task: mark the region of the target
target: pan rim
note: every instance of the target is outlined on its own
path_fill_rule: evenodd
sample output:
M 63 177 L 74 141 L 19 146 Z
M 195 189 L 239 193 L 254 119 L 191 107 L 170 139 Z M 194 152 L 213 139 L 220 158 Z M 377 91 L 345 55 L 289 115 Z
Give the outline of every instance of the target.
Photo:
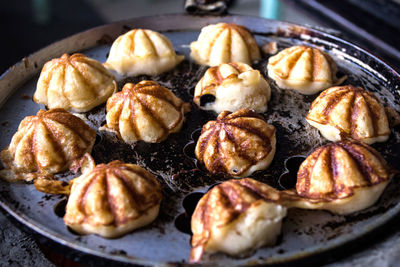
M 322 31 L 317 29 L 309 29 L 308 27 L 292 23 L 261 18 L 260 17 L 230 14 L 222 17 L 210 16 L 196 16 L 177 13 L 179 14 L 173 14 L 139 17 L 120 21 L 96 27 L 73 35 L 58 41 L 43 48 L 27 57 L 27 61 L 38 56 L 45 51 L 51 48 L 88 33 L 102 30 L 108 28 L 123 26 L 125 24 L 132 24 L 139 20 L 146 20 L 158 18 L 169 19 L 177 16 L 187 17 L 191 19 L 198 18 L 205 21 L 210 17 L 216 20 L 221 21 L 232 19 L 233 20 L 259 20 L 265 23 L 272 22 L 278 22 L 287 26 L 293 26 L 308 29 L 325 37 L 353 47 L 367 55 L 367 56 L 384 65 L 400 83 L 400 74 L 382 59 L 374 55 L 370 52 L 356 45 L 351 42 Z M 135 259 L 120 255 L 116 255 L 105 253 L 79 245 L 79 242 L 75 242 L 65 241 L 57 232 L 47 228 L 43 225 L 34 224 L 27 216 L 17 210 L 13 210 L 7 204 L 4 196 L 0 194 L 0 206 L 15 219 L 37 233 L 64 246 L 67 246 L 72 249 L 80 251 L 87 254 L 122 262 L 127 263 L 150 265 L 161 264 L 158 262 L 149 260 Z M 335 238 L 326 243 L 331 245 L 322 248 L 317 245 L 308 248 L 308 251 L 302 254 L 298 252 L 292 252 L 293 256 L 289 253 L 283 254 L 286 256 L 280 258 L 278 254 L 271 262 L 267 259 L 259 264 L 269 264 L 289 262 L 304 258 L 310 255 L 318 254 L 338 247 L 363 236 L 364 235 L 373 231 L 382 226 L 400 213 L 400 203 L 398 203 L 384 214 L 373 220 L 373 222 L 361 228 L 356 234 L 349 236 L 346 235 Z M 21 60 L 3 73 L 0 77 L 0 86 L 2 89 L 10 74 L 17 69 L 22 69 L 24 72 L 24 60 Z M 31 69 L 32 75 L 27 74 L 23 83 L 32 78 L 38 70 L 40 71 L 41 65 L 39 68 Z M 8 85 L 11 89 L 8 95 L 10 97 L 19 86 Z M 199 30 L 199 28 L 184 28 L 180 29 L 175 29 L 171 31 L 188 30 Z M 4 104 L 0 100 L 0 107 Z M 95 46 L 89 46 L 83 49 L 86 49 Z M 84 50 L 80 48 L 73 50 Z

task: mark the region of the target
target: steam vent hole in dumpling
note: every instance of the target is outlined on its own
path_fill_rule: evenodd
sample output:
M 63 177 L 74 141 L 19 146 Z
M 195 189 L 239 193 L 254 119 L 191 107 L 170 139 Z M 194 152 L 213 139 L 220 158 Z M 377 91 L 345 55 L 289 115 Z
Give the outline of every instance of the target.
M 236 62 L 234 63 L 224 63 L 214 67 L 209 68 L 196 86 L 193 101 L 197 105 L 202 109 L 209 110 L 213 110 L 217 113 L 224 111 L 229 111 L 233 112 L 243 108 L 251 109 L 257 112 L 262 113 L 267 111 L 267 104 L 271 96 L 271 90 L 269 85 L 259 71 L 244 63 Z

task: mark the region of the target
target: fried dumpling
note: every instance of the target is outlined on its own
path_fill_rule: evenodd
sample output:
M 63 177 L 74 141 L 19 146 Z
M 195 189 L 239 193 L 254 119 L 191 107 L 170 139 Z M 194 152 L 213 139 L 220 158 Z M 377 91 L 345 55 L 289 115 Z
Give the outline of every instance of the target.
M 118 37 L 112 45 L 109 55 L 105 64 L 107 68 L 116 72 L 122 76 L 153 75 L 157 75 L 172 69 L 184 59 L 184 55 L 177 55 L 170 40 L 160 33 L 146 29 L 134 29 Z
M 250 175 L 255 171 L 265 169 L 270 165 L 275 153 L 276 144 L 275 127 L 269 124 L 258 114 L 253 111 L 246 109 L 242 109 L 233 113 L 226 111 L 219 114 L 216 121 L 210 121 L 203 126 L 201 134 L 197 142 L 195 150 L 195 154 L 200 163 L 204 164 L 208 171 L 212 173 L 225 173 L 234 177 L 242 177 Z
M 334 61 L 328 54 L 316 48 L 304 46 L 294 46 L 283 50 L 276 55 L 269 58 L 268 65 L 268 74 L 277 84 L 280 88 L 287 89 L 293 89 L 298 91 L 303 94 L 309 95 L 313 94 L 340 83 L 346 78 L 344 77 L 339 79 L 336 77 L 337 69 L 336 63 Z
M 101 63 L 82 54 L 77 53 L 70 56 L 66 54 L 59 58 L 53 59 L 45 64 L 42 70 L 37 84 L 37 88 L 33 98 L 35 102 L 46 105 L 49 108 L 61 108 L 76 112 L 85 112 L 105 102 L 117 89 L 117 85 L 113 77 Z
M 389 123 L 385 109 L 375 95 L 359 87 L 355 87 L 351 85 L 344 86 L 334 87 L 324 91 L 314 100 L 310 107 L 306 120 L 309 124 L 317 128 L 324 137 L 331 141 L 338 141 L 343 139 L 350 138 L 370 144 L 377 142 L 383 142 L 387 140 L 390 134 Z
M 192 246 L 190 258 L 191 263 L 200 261 L 203 253 L 223 252 L 233 256 L 239 257 L 249 253 L 260 247 L 267 245 L 274 245 L 278 236 L 281 231 L 281 224 L 282 220 L 286 215 L 286 208 L 279 204 L 280 198 L 279 192 L 273 188 L 267 185 L 250 178 L 245 178 L 241 179 L 229 180 L 214 187 L 203 196 L 198 203 L 191 219 L 191 229 L 193 233 L 191 242 Z
M 83 121 L 79 118 L 62 109 L 52 109 L 47 111 L 43 110 L 39 110 L 37 115 L 25 117 L 21 122 L 8 147 L 1 152 L 0 157 L 5 166 L 11 171 L 9 180 L 31 180 L 41 176 L 58 173 L 67 170 L 77 163 L 86 153 L 90 153 L 95 141 L 96 136 L 96 132 L 92 129 Z
M 251 109 L 261 113 L 267 111 L 267 104 L 271 95 L 271 90 L 268 83 L 263 77 L 258 70 L 255 70 L 245 63 L 223 63 L 218 66 L 209 68 L 196 86 L 194 96 L 194 102 L 203 109 L 212 110 L 219 113 L 225 110 L 233 112 L 243 108 Z
M 296 194 L 301 197 L 290 204 L 296 207 L 312 209 L 323 209 L 339 214 L 347 214 L 362 210 L 369 207 L 375 203 L 378 199 L 395 173 L 393 169 L 389 167 L 381 155 L 373 148 L 363 143 L 355 141 L 347 140 L 335 143 L 330 143 L 314 150 L 305 160 L 300 167 L 297 175 Z
M 115 132 L 124 142 L 132 144 L 140 140 L 147 142 L 154 143 L 163 141 L 171 133 L 178 132 L 182 127 L 184 120 L 184 114 L 190 110 L 190 105 L 175 96 L 173 92 L 153 81 L 142 81 L 136 84 L 129 83 L 125 84 L 121 92 L 114 94 L 107 102 L 107 113 L 106 118 L 107 124 L 102 128 Z
M 126 164 L 119 161 L 114 161 L 107 164 L 99 164 L 90 171 L 84 173 L 79 177 L 73 180 L 72 186 L 66 209 L 66 213 L 64 217 L 65 224 L 75 231 L 81 234 L 89 234 L 93 233 L 108 238 L 114 238 L 125 234 L 133 230 L 149 224 L 157 217 L 162 198 L 161 187 L 159 183 L 151 173 L 136 165 L 132 164 Z
M 191 57 L 199 64 L 213 66 L 217 66 L 222 63 L 239 62 L 245 63 L 251 65 L 253 61 L 261 59 L 259 48 L 253 36 L 249 30 L 243 26 L 232 23 L 229 24 L 225 23 L 220 23 L 216 24 L 210 25 L 203 27 L 197 41 L 190 43 L 191 53 Z

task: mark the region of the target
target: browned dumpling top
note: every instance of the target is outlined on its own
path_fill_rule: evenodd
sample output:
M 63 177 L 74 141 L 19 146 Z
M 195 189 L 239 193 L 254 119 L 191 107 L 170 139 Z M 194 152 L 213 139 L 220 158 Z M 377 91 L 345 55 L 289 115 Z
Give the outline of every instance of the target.
M 311 95 L 342 82 L 345 77 L 339 79 L 336 77 L 337 69 L 337 65 L 328 54 L 316 48 L 305 46 L 293 46 L 283 50 L 276 55 L 269 58 L 268 65 L 268 73 L 269 77 L 276 81 L 277 85 L 281 88 L 286 89 L 293 89 L 298 91 L 303 94 Z
M 81 234 L 89 234 L 94 233 L 109 238 L 118 237 L 138 228 L 147 225 L 157 217 L 162 196 L 160 184 L 152 174 L 144 169 L 136 165 L 123 163 L 119 161 L 114 161 L 107 164 L 99 164 L 90 171 L 84 173 L 79 177 L 73 180 L 71 191 L 66 208 L 66 213 L 64 217 L 65 224 Z
M 377 151 L 370 147 L 361 143 L 347 140 L 335 143 L 330 143 L 313 151 L 301 165 L 298 174 L 296 189 L 301 196 L 318 199 L 334 199 L 347 197 L 353 194 L 354 188 L 367 187 L 372 186 L 387 181 L 391 178 L 392 173 L 386 162 Z
M 76 163 L 83 157 L 86 152 L 90 153 L 95 141 L 96 132 L 92 129 L 83 121 L 79 118 L 62 109 L 52 109 L 47 111 L 43 110 L 39 110 L 35 116 L 29 116 L 24 118 L 19 125 L 18 130 L 14 135 L 9 146 L 1 152 L 0 156 L 1 160 L 13 173 L 15 179 L 31 180 L 40 175 L 55 174 L 66 170 Z M 11 181 L 14 178 L 10 177 Z
M 107 102 L 107 113 L 106 117 L 107 123 L 104 128 L 115 132 L 127 143 L 133 143 L 139 140 L 152 143 L 160 142 L 167 138 L 170 133 L 178 132 L 181 128 L 184 121 L 184 114 L 190 110 L 190 105 L 178 98 L 168 89 L 152 81 L 142 81 L 136 84 L 129 83 L 125 84 L 121 92 L 114 94 Z
M 113 43 L 105 65 L 108 69 L 112 70 L 123 76 L 152 75 L 157 75 L 172 69 L 184 59 L 184 55 L 177 55 L 171 42 L 167 37 L 158 32 L 147 29 L 133 29 L 117 38 Z
M 335 143 L 330 143 L 314 150 L 305 160 L 300 167 L 297 176 L 296 192 L 302 199 L 293 201 L 291 204 L 298 207 L 307 208 L 325 209 L 335 213 L 346 214 L 364 209 L 374 204 L 382 193 L 395 172 L 386 162 L 380 154 L 374 149 L 363 143 L 350 140 L 347 140 Z
M 198 160 L 212 173 L 216 173 L 220 172 L 228 174 L 234 177 L 244 177 L 258 170 L 266 169 L 272 161 L 275 151 L 276 140 L 275 133 L 275 127 L 267 123 L 262 116 L 253 111 L 246 109 L 242 109 L 233 113 L 226 111 L 219 114 L 216 121 L 210 121 L 203 126 L 201 135 L 198 140 L 195 150 L 195 154 Z
M 53 59 L 45 64 L 41 72 L 38 82 L 36 91 L 33 97 L 34 101 L 40 104 L 44 104 L 49 108 L 63 108 L 67 110 L 78 112 L 86 112 L 103 103 L 118 89 L 114 78 L 101 63 L 82 54 L 77 53 L 72 55 L 64 54 L 62 57 Z
M 387 140 L 390 134 L 389 123 L 385 109 L 378 99 L 375 95 L 359 87 L 355 87 L 351 85 L 330 88 L 323 92 L 313 101 L 306 119 L 311 125 L 319 129 L 322 135 L 330 141 L 337 141 L 350 138 L 370 144 L 377 142 L 382 142 Z
M 191 43 L 191 57 L 198 63 L 203 65 L 216 66 L 222 63 L 237 62 L 245 63 L 251 65 L 253 61 L 258 60 L 261 58 L 258 46 L 251 32 L 243 26 L 232 23 L 219 23 L 215 24 L 209 25 L 202 29 L 197 41 Z
M 280 195 L 278 191 L 267 185 L 250 178 L 245 178 L 227 181 L 215 186 L 202 197 L 197 205 L 192 217 L 191 223 L 191 227 L 193 234 L 191 242 L 192 248 L 190 259 L 193 262 L 199 262 L 204 252 L 215 252 L 220 251 L 237 257 L 256 249 L 265 245 L 273 245 L 281 229 L 281 221 L 286 215 L 286 208 L 280 205 Z

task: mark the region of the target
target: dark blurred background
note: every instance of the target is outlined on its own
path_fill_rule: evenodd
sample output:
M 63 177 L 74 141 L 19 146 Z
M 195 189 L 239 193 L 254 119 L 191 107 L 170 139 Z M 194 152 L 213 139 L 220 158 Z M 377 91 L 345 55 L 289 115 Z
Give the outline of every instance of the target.
M 31 53 L 55 41 L 84 30 L 110 22 L 133 17 L 166 13 L 183 12 L 184 0 L 29 0 L 1 1 L 0 18 L 3 34 L 1 46 L 0 74 L 4 72 L 7 68 Z M 256 0 L 234 0 L 229 12 L 249 15 L 253 15 L 310 25 L 327 27 L 339 30 L 344 36 L 374 51 L 398 60 L 399 52 L 395 47 L 400 44 L 400 14 L 399 1 L 391 0 L 356 0 L 334 1 L 330 0 L 320 1 L 307 0 L 303 1 Z
M 175 13 L 184 12 L 184 0 L 17 0 L 13 1 L 0 1 L 0 18 L 2 33 L 0 67 L 0 74 L 24 57 L 56 41 L 81 31 L 100 25 L 128 18 L 166 13 Z M 232 5 L 228 11 L 232 13 L 258 16 L 333 29 L 338 31 L 344 38 L 352 41 L 382 57 L 397 68 L 400 66 L 400 53 L 398 49 L 400 45 L 400 0 L 289 0 L 231 0 Z M 196 0 L 202 3 L 206 0 Z

